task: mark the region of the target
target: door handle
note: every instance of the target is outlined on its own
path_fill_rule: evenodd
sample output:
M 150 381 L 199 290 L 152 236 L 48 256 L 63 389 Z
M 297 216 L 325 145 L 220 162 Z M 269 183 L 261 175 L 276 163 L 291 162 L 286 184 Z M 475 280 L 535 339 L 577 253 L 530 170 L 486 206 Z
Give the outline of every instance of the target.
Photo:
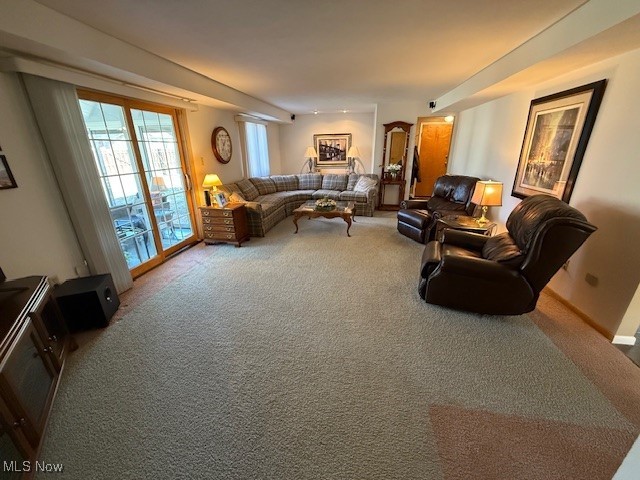
M 192 183 L 189 174 L 185 172 L 183 172 L 184 177 L 185 179 L 186 189 L 187 191 L 191 191 L 192 189 Z

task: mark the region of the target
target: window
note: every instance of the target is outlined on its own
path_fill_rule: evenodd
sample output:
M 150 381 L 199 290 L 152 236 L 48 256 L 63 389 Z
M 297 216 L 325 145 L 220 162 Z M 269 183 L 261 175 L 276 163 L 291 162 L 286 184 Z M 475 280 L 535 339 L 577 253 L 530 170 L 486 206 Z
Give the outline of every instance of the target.
M 105 196 L 124 257 L 134 277 L 153 267 L 184 246 L 195 241 L 193 211 L 178 132 L 177 114 L 174 109 L 136 102 L 100 94 L 79 91 L 80 106 Z
M 245 122 L 245 135 L 246 141 L 247 163 L 249 176 L 256 177 L 268 176 L 270 172 L 267 133 L 266 126 L 258 123 Z

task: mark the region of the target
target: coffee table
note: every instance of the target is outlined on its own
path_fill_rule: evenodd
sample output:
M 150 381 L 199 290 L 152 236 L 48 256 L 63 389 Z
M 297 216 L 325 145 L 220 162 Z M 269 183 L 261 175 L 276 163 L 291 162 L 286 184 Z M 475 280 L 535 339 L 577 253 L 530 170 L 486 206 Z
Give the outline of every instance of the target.
M 353 220 L 355 223 L 355 202 L 337 201 L 336 209 L 330 210 L 315 210 L 315 200 L 309 200 L 293 211 L 293 221 L 296 227 L 296 231 L 294 233 L 298 234 L 298 219 L 304 216 L 311 218 L 316 218 L 321 217 L 330 219 L 331 218 L 342 218 L 347 224 L 347 235 L 350 237 L 349 231 Z

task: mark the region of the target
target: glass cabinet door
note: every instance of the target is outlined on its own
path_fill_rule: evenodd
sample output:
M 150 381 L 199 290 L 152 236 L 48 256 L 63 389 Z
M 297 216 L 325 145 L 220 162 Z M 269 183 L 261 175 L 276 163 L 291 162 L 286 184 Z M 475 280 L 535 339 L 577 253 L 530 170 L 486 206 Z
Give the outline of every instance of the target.
M 23 427 L 26 435 L 32 445 L 37 445 L 44 426 L 44 422 L 55 383 L 57 379 L 57 375 L 45 358 L 47 354 L 43 350 L 36 331 L 31 321 L 27 319 L 0 368 L 0 386 L 8 391 L 15 397 L 14 401 L 19 406 L 14 406 L 16 415 L 22 419 Z M 12 402 L 8 402 L 10 409 Z

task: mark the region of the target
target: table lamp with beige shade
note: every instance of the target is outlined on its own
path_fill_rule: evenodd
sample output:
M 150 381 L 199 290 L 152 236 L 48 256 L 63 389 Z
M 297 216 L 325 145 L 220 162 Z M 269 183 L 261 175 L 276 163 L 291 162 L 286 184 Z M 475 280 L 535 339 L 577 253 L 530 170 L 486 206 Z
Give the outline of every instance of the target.
M 308 168 L 308 173 L 312 173 L 313 169 L 313 160 L 314 158 L 318 159 L 318 154 L 313 146 L 308 146 L 306 149 L 304 156 L 307 160 L 306 161 Z
M 481 225 L 488 223 L 490 221 L 485 217 L 489 206 L 502 206 L 502 192 L 503 186 L 502 182 L 488 180 L 486 181 L 478 181 L 476 184 L 473 196 L 471 202 L 482 207 L 482 216 L 476 222 Z
M 217 174 L 206 174 L 202 185 L 204 189 L 205 196 L 205 200 L 206 206 L 211 206 L 211 194 L 217 191 L 217 187 L 223 185 Z

